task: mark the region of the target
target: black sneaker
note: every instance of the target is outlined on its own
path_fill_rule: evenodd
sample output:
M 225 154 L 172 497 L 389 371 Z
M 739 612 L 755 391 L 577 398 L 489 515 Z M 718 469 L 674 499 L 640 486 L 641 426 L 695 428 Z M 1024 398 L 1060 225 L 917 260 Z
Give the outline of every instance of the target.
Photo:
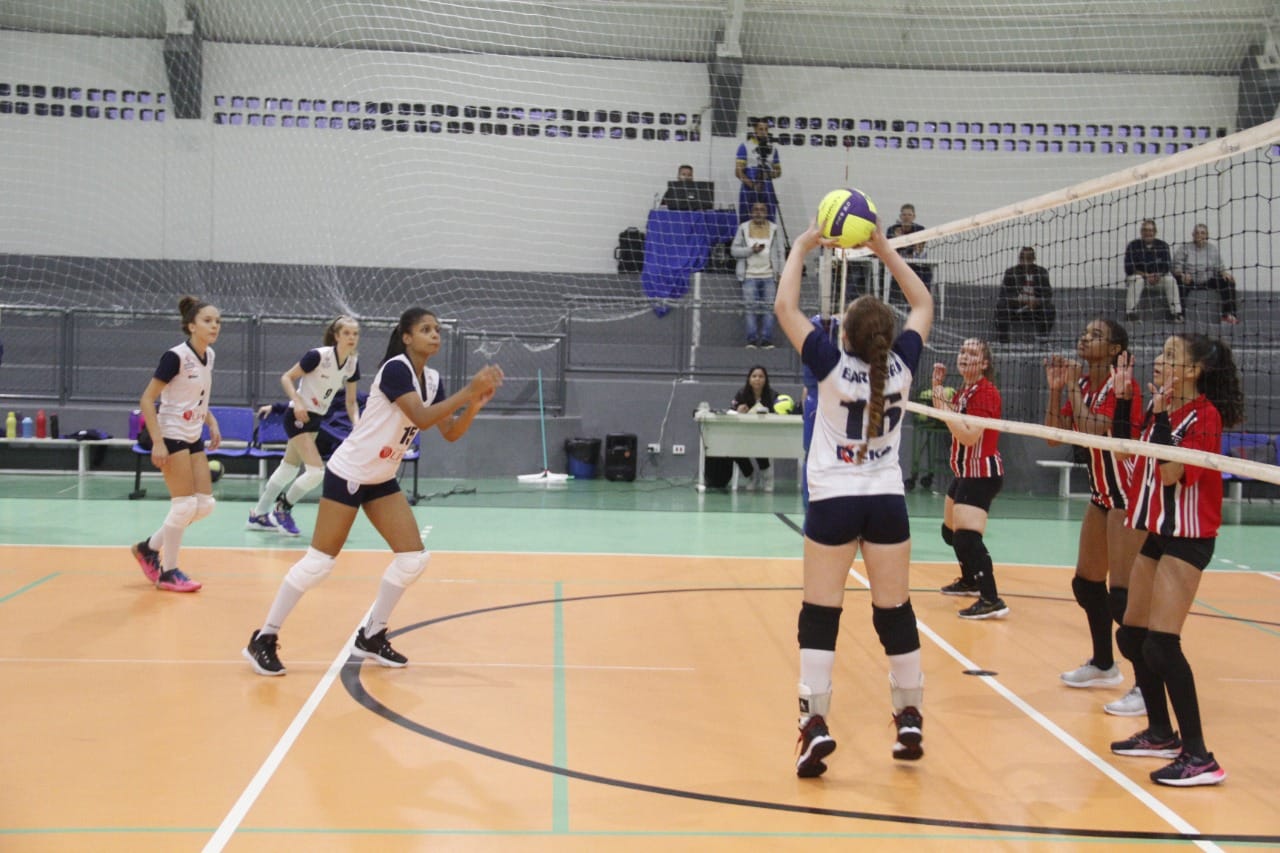
M 1177 758 L 1182 752 L 1182 743 L 1177 733 L 1167 736 L 1158 736 L 1151 733 L 1150 728 L 1136 733 L 1129 738 L 1111 743 L 1110 750 L 1117 755 L 1145 757 Z
M 1216 761 L 1211 752 L 1205 756 L 1196 756 L 1184 751 L 1170 764 L 1165 767 L 1150 773 L 1150 777 L 1155 783 L 1180 787 L 1211 785 L 1219 784 L 1226 778 L 1227 774 Z
M 818 714 L 810 717 L 801 730 L 798 744 L 799 756 L 796 763 L 797 775 L 802 778 L 813 778 L 821 775 L 828 769 L 822 759 L 831 754 L 836 749 L 836 743 L 830 735 L 824 718 Z
M 372 636 L 366 638 L 364 628 L 360 627 L 353 645 L 353 653 L 357 658 L 377 661 L 379 665 L 390 667 L 404 667 L 408 662 L 407 658 L 392 648 L 387 639 L 385 628 Z
M 1131 322 L 1135 322 L 1139 320 L 1139 314 L 1136 312 L 1127 312 L 1125 316 L 1126 321 Z
M 274 634 L 261 634 L 259 630 L 254 630 L 247 646 L 242 650 L 242 654 L 251 664 L 257 673 L 264 676 L 282 676 L 286 674 L 286 670 L 277 656 L 278 636 Z
M 892 717 L 897 730 L 897 740 L 893 748 L 893 758 L 899 760 L 912 761 L 920 759 L 923 755 L 922 740 L 922 728 L 923 722 L 921 714 L 916 707 L 908 706 Z
M 944 595 L 961 596 L 971 596 L 976 597 L 980 595 L 980 591 L 977 585 L 966 580 L 962 577 L 958 577 L 950 584 L 941 587 L 939 591 Z
M 959 611 L 958 615 L 962 618 L 969 619 L 981 619 L 1002 618 L 1009 613 L 1009 608 L 1000 597 L 990 600 L 980 597 L 974 604 Z

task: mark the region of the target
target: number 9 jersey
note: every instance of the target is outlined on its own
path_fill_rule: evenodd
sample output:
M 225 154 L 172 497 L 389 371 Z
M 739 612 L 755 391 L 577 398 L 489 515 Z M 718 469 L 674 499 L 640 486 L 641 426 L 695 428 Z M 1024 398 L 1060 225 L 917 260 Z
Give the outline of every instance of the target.
M 883 391 L 884 412 L 879 436 L 867 439 L 867 409 L 871 395 L 870 372 L 867 362 L 842 350 L 817 329 L 809 334 L 802 348 L 802 361 L 818 380 L 818 405 L 814 431 L 807 458 L 806 471 L 810 501 L 846 496 L 905 494 L 899 456 L 904 407 L 924 343 L 917 332 L 908 329 L 897 337 L 888 356 L 888 373 Z

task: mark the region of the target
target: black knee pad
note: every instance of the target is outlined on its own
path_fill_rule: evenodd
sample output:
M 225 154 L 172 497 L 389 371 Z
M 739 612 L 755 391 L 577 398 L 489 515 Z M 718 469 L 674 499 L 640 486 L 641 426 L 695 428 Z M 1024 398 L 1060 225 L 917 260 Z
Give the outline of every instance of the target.
M 904 654 L 920 649 L 920 644 L 916 620 L 910 599 L 896 608 L 881 608 L 873 605 L 873 625 L 887 656 Z
M 835 650 L 842 608 L 820 606 L 803 601 L 798 621 L 798 642 L 800 648 L 833 651 Z
M 1190 668 L 1181 647 L 1180 636 L 1165 632 L 1149 631 L 1142 645 L 1143 656 L 1151 670 L 1167 682 L 1190 674 Z
M 1122 655 L 1131 662 L 1135 662 L 1144 660 L 1143 648 L 1148 632 L 1146 628 L 1122 625 L 1116 630 L 1116 644 Z
M 962 566 L 981 566 L 989 557 L 989 553 L 983 541 L 983 534 L 976 531 L 963 529 L 954 532 L 954 550 Z
M 941 527 L 941 533 L 944 543 L 949 546 L 954 546 L 954 530 L 943 523 Z
M 1123 618 L 1127 607 L 1128 589 L 1123 587 L 1112 587 L 1107 596 L 1107 605 L 1110 613 L 1113 620 L 1118 626 L 1123 624 Z
M 1072 579 L 1072 590 L 1078 604 L 1087 612 L 1091 612 L 1096 608 L 1107 609 L 1108 597 L 1106 584 L 1102 581 L 1090 581 L 1077 575 Z

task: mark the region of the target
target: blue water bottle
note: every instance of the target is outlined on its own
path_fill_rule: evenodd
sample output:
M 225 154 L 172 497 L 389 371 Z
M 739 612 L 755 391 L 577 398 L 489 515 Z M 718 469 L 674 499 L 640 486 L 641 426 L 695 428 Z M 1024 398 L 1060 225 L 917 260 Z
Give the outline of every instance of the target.
M 34 438 L 34 424 L 33 419 L 29 416 L 23 416 L 21 423 L 21 436 L 24 438 Z

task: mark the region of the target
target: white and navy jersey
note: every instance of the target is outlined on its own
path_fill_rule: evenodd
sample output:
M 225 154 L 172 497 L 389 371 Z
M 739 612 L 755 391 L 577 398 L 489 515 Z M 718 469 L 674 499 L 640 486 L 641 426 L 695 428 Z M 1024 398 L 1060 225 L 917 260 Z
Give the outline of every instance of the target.
M 166 384 L 160 395 L 158 419 L 162 437 L 190 443 L 201 439 L 208 409 L 215 355 L 213 348 L 207 347 L 203 361 L 185 341 L 165 352 L 161 358 L 153 377 Z
M 357 382 L 360 378 L 357 355 L 353 352 L 342 365 L 338 363 L 336 346 L 327 346 L 309 350 L 299 361 L 299 365 L 304 372 L 298 384 L 297 390 L 309 413 L 323 416 L 329 410 L 333 396 L 349 382 Z
M 332 455 L 327 464 L 327 468 L 353 485 L 369 485 L 382 483 L 395 478 L 403 456 L 410 448 L 419 430 L 394 402 L 405 393 L 416 393 L 428 406 L 440 401 L 446 397 L 438 371 L 426 366 L 420 383 L 406 355 L 399 355 L 385 362 L 374 377 L 364 412 L 355 428 Z
M 830 341 L 825 333 L 815 330 L 806 338 L 802 348 L 802 361 L 818 380 L 818 405 L 814 429 L 808 452 L 806 471 L 810 500 L 814 501 L 843 496 L 905 494 L 899 460 L 903 403 L 908 396 L 923 344 L 918 332 L 904 331 L 894 343 L 888 358 L 888 374 L 884 389 L 884 412 L 879 436 L 867 438 L 867 407 L 871 394 L 869 370 L 866 362 L 842 350 Z

